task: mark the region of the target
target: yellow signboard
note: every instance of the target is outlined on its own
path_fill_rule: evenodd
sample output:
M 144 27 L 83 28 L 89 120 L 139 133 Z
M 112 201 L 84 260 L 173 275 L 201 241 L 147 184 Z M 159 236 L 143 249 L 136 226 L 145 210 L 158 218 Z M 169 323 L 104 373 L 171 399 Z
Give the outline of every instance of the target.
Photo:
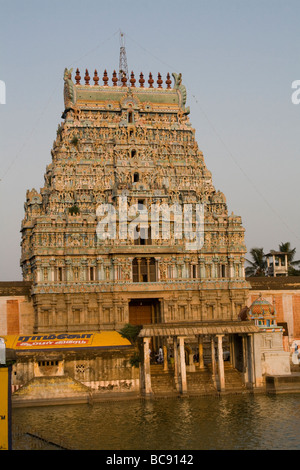
M 79 333 L 54 333 L 29 335 L 9 336 L 4 337 L 7 349 L 22 350 L 35 350 L 75 348 L 106 348 L 130 346 L 130 342 L 124 338 L 116 331 L 101 331 L 103 332 Z
M 10 369 L 5 366 L 0 366 L 0 450 L 11 450 L 11 441 L 10 437 L 11 429 L 11 425 L 10 418 L 11 420 L 10 411 L 10 378 L 9 380 Z

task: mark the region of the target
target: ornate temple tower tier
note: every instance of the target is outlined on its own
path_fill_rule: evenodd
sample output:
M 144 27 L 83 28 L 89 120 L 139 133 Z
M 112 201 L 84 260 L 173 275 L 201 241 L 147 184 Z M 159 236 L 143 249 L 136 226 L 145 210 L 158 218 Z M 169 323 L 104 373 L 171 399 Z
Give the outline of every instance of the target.
M 118 328 L 129 322 L 135 324 L 207 321 L 233 321 L 246 303 L 248 285 L 244 277 L 244 231 L 240 217 L 228 213 L 225 196 L 214 188 L 211 177 L 195 139 L 195 132 L 189 121 L 189 109 L 186 105 L 186 91 L 180 74 L 173 74 L 173 86 L 169 73 L 164 82 L 159 73 L 157 78 L 131 75 L 129 80 L 123 77 L 122 87 L 117 85 L 118 79 L 114 71 L 111 81 L 106 70 L 101 78 L 96 70 L 92 78 L 86 70 L 83 84 L 78 68 L 73 82 L 72 71 L 66 69 L 64 75 L 64 110 L 51 153 L 53 159 L 46 169 L 44 186 L 39 192 L 34 189 L 27 192 L 24 219 L 22 223 L 22 252 L 21 263 L 24 280 L 33 282 L 32 294 L 35 308 L 35 332 L 94 330 Z

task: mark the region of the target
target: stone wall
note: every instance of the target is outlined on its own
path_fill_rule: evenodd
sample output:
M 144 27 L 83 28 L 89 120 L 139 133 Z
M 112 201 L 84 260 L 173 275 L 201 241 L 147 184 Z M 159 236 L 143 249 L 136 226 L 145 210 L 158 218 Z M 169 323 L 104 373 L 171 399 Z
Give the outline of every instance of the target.
M 0 334 L 3 335 L 27 334 L 31 334 L 33 330 L 34 320 L 34 312 L 33 305 L 30 294 L 31 283 L 27 282 L 0 282 Z
M 275 306 L 277 314 L 277 323 L 282 324 L 285 330 L 284 337 L 286 351 L 295 339 L 300 342 L 300 277 L 279 277 L 275 278 L 265 277 L 260 278 L 248 278 L 252 288 L 249 292 L 247 303 L 248 307 L 261 293 L 264 298 Z M 34 331 L 34 326 L 35 316 L 33 302 L 30 294 L 31 282 L 0 282 L 0 334 L 4 335 L 17 334 L 32 334 Z M 128 320 L 128 309 L 127 305 L 130 296 L 123 293 L 120 305 L 126 314 L 120 319 L 114 317 L 111 321 L 99 323 L 96 319 L 97 329 L 111 329 L 111 325 L 120 325 Z M 167 294 L 165 301 L 164 321 L 172 321 L 172 303 Z M 54 330 L 56 325 L 62 332 L 62 325 L 57 325 L 52 323 L 48 325 L 43 324 L 43 331 Z M 193 321 L 201 319 L 193 313 L 189 319 Z M 106 296 L 106 303 L 110 303 L 116 307 L 116 302 L 110 301 L 109 296 Z M 89 323 L 89 328 L 93 331 L 93 326 L 90 318 Z M 200 312 L 200 301 L 196 312 Z M 177 312 L 175 316 L 179 319 L 179 315 Z M 242 297 L 239 302 L 244 302 Z M 216 296 L 215 302 L 219 302 Z M 98 310 L 97 304 L 95 309 L 93 310 Z M 159 296 L 163 295 L 160 291 Z M 190 303 L 190 296 L 188 297 Z
M 80 383 L 89 389 L 100 393 L 109 392 L 139 392 L 139 369 L 131 366 L 130 359 L 133 354 L 133 348 L 120 349 L 116 347 L 108 350 L 103 350 L 92 348 L 88 351 L 84 351 L 79 349 L 67 350 L 26 352 L 17 353 L 17 360 L 12 369 L 12 389 L 15 393 L 27 386 L 37 379 L 51 379 L 55 387 L 55 379 L 60 380 L 61 377 L 69 378 L 76 382 Z M 23 389 L 22 396 L 26 394 Z

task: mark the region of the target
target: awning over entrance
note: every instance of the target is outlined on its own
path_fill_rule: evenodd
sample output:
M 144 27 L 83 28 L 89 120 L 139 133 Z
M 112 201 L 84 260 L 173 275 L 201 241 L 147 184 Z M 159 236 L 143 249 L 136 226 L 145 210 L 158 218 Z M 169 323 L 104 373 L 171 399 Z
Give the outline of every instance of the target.
M 203 335 L 232 334 L 252 333 L 259 332 L 259 328 L 251 322 L 242 322 L 230 322 L 225 324 L 215 323 L 211 324 L 205 323 L 198 325 L 194 323 L 190 324 L 166 324 L 148 325 L 144 325 L 139 334 L 140 337 L 144 337 L 189 336 Z

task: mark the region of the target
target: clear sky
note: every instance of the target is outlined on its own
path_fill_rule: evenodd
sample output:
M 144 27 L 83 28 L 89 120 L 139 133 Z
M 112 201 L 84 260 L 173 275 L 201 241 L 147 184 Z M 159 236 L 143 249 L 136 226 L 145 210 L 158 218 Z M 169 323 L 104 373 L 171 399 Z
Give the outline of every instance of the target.
M 65 67 L 93 71 L 97 68 L 100 78 L 105 68 L 110 76 L 119 63 L 119 30 L 124 31 L 129 71 L 146 75 L 151 71 L 155 77 L 159 71 L 165 77 L 168 72 L 181 72 L 187 89 L 187 104 L 191 109 L 190 117 L 199 147 L 203 151 L 206 164 L 212 174 L 214 186 L 225 194 L 229 211 L 241 216 L 245 227 L 247 248 L 262 247 L 268 252 L 287 240 L 297 249 L 297 259 L 300 258 L 300 220 L 299 216 L 300 194 L 299 176 L 300 172 L 299 143 L 300 106 L 292 103 L 292 82 L 300 79 L 300 4 L 299 0 L 101 0 L 0 0 L 1 23 L 0 34 L 0 79 L 6 84 L 6 103 L 0 105 L 0 281 L 23 279 L 19 265 L 21 236 L 20 231 L 27 189 L 43 187 L 46 166 L 51 162 L 51 150 L 63 109 L 63 73 Z

